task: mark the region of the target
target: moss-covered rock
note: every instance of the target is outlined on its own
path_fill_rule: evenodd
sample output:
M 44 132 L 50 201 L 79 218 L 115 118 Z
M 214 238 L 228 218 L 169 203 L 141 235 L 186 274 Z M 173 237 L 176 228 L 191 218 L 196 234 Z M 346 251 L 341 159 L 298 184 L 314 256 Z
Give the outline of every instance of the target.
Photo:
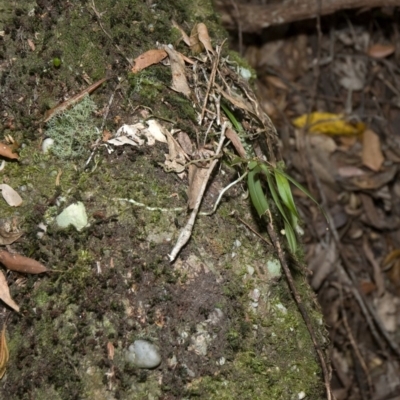
M 154 147 L 99 147 L 88 169 L 84 166 L 97 136 L 84 135 L 82 129 L 96 128 L 114 132 L 121 123 L 130 123 L 153 115 L 196 138 L 197 122 L 192 102 L 171 90 L 170 69 L 159 64 L 134 76 L 129 74 L 131 60 L 161 42 L 186 51 L 171 23 L 172 18 L 186 28 L 197 22 L 206 22 L 213 40 L 220 41 L 224 35 L 209 1 L 171 1 L 99 0 L 95 2 L 42 1 L 24 3 L 4 20 L 3 56 L 0 60 L 2 135 L 12 135 L 19 144 L 20 160 L 6 163 L 2 178 L 21 193 L 25 203 L 16 211 L 0 201 L 0 211 L 3 218 L 17 217 L 25 234 L 13 247 L 15 251 L 38 260 L 54 271 L 43 276 L 9 276 L 12 295 L 21 308 L 21 314 L 10 313 L 7 328 L 10 361 L 0 389 L 0 397 L 12 400 L 34 399 L 236 399 L 298 399 L 303 393 L 310 399 L 324 398 L 317 359 L 307 330 L 284 280 L 267 267 L 276 264 L 273 252 L 259 243 L 254 235 L 231 216 L 233 209 L 249 222 L 254 216 L 241 188 L 232 189 L 214 216 L 199 216 L 190 242 L 172 265 L 167 258 L 187 217 L 186 181 L 163 169 L 167 145 L 158 142 Z M 111 77 L 90 99 L 98 107 L 85 114 L 83 127 L 67 123 L 77 109 L 58 117 L 50 124 L 41 124 L 44 112 L 82 89 L 105 75 Z M 125 362 L 125 351 L 135 339 L 145 339 L 159 346 L 162 364 L 154 370 L 139 370 Z M 59 229 L 53 219 L 69 204 L 84 203 L 90 225 L 79 232 L 72 227 Z M 235 172 L 223 163 L 221 173 L 215 175 L 204 200 L 203 210 L 211 208 L 217 192 L 231 181 Z M 45 155 L 40 151 L 42 138 L 48 134 L 57 142 L 64 132 L 69 137 L 76 136 L 67 157 L 55 150 Z M 325 334 L 312 294 L 300 273 L 295 280 L 321 338 Z M 35 45 L 34 50 L 26 43 L 29 38 Z M 4 59 L 14 59 L 11 66 Z

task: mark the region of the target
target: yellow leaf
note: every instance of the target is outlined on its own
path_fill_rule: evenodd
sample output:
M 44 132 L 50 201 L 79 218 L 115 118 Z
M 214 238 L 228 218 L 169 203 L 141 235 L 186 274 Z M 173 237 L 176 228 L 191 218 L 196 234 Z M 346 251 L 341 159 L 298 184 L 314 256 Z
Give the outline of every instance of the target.
M 305 114 L 293 120 L 292 123 L 299 128 L 303 128 L 308 122 L 309 128 L 309 132 L 314 133 L 320 133 L 330 135 L 357 135 L 362 133 L 366 128 L 365 124 L 360 122 L 354 123 L 347 122 L 343 114 L 338 114 L 318 112 L 316 112 L 309 114 Z
M 5 324 L 0 334 L 0 380 L 4 376 L 9 358 L 9 354 L 5 333 Z

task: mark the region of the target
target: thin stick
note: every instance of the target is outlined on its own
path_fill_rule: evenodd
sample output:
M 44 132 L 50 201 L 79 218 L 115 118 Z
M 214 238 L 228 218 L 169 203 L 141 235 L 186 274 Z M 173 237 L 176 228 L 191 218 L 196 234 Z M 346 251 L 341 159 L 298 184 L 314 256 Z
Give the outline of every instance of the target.
M 170 262 L 173 262 L 176 258 L 181 249 L 184 247 L 189 240 L 191 236 L 196 217 L 198 213 L 203 197 L 206 188 L 214 168 L 218 162 L 218 158 L 212 161 L 210 165 L 204 178 L 198 193 L 194 207 L 190 216 L 185 226 L 182 230 L 179 236 L 176 244 L 172 250 L 169 256 Z M 225 138 L 225 131 L 227 127 L 227 123 L 224 123 L 222 127 L 220 138 L 218 146 L 216 153 L 216 157 L 221 152 Z
M 333 400 L 334 398 L 331 390 L 330 383 L 331 372 L 327 365 L 325 358 L 316 336 L 309 316 L 294 283 L 292 276 L 282 249 L 281 245 L 274 228 L 272 215 L 269 208 L 266 213 L 268 217 L 267 228 L 268 233 L 278 254 L 278 257 L 285 275 L 288 285 L 308 330 L 316 352 L 318 356 L 323 374 L 324 383 L 326 388 L 327 400 Z

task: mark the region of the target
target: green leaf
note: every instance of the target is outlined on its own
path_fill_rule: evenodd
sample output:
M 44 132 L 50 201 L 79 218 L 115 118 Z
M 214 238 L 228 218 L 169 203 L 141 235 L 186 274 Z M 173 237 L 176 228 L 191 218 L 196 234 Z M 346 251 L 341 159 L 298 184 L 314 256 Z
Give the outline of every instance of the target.
M 322 212 L 327 221 L 328 221 L 328 218 L 326 213 L 319 203 L 311 194 L 307 189 L 293 178 L 280 169 L 279 168 L 279 173 L 282 175 L 298 188 L 300 190 L 318 206 Z
M 290 221 L 283 206 L 277 191 L 275 187 L 275 183 L 272 178 L 271 173 L 268 171 L 266 176 L 267 178 L 268 187 L 269 189 L 275 204 L 284 220 L 288 222 L 290 225 Z
M 248 186 L 251 200 L 260 218 L 269 209 L 269 205 L 266 197 L 263 191 L 261 183 L 259 177 L 259 171 L 255 168 L 249 172 L 248 177 Z
M 284 221 L 285 230 L 285 234 L 287 239 L 290 251 L 294 254 L 296 253 L 297 249 L 297 240 L 296 235 L 291 225 L 286 221 Z
M 238 121 L 234 115 L 226 105 L 222 103 L 220 103 L 221 107 L 231 123 L 238 132 L 241 133 L 244 131 L 242 126 L 239 121 Z
M 258 166 L 258 162 L 254 160 L 252 162 L 251 160 L 248 164 L 248 166 L 249 170 L 253 170 L 254 169 Z M 260 170 L 259 167 L 258 170 Z
M 298 220 L 299 216 L 292 194 L 289 182 L 287 178 L 277 169 L 273 169 L 278 190 L 280 197 L 285 205 Z

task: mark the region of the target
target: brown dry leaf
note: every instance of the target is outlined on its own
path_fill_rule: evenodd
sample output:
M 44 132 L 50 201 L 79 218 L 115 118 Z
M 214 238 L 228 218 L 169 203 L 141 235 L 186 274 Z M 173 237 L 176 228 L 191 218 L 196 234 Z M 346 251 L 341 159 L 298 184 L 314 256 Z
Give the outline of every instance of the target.
M 2 271 L 0 271 L 0 299 L 10 307 L 16 311 L 19 312 L 19 307 L 14 301 L 11 297 L 6 279 Z
M 22 273 L 37 274 L 43 273 L 49 271 L 46 267 L 34 259 L 30 258 L 3 250 L 0 250 L 0 261 L 7 269 L 18 272 Z
M 268 75 L 264 78 L 266 82 L 270 84 L 276 88 L 284 90 L 288 90 L 288 87 L 279 77 L 271 75 Z
M 185 65 L 183 60 L 179 53 L 165 45 L 163 47 L 168 54 L 170 61 L 173 81 L 172 84 L 172 89 L 187 96 L 189 96 L 191 92 L 189 86 L 187 82 L 185 71 Z
M 396 47 L 392 44 L 375 44 L 370 47 L 367 52 L 368 55 L 375 58 L 384 58 L 394 53 Z
M 190 47 L 193 54 L 196 55 L 200 53 L 204 50 L 204 46 L 199 39 L 199 37 L 197 29 L 197 23 L 193 28 L 190 35 Z
M 312 280 L 311 285 L 314 290 L 318 290 L 329 275 L 334 271 L 337 266 L 336 265 L 339 255 L 334 241 L 331 241 L 327 246 L 323 246 L 320 244 L 316 244 L 315 252 L 311 262 L 310 261 L 309 267 L 313 272 Z
M 156 64 L 163 60 L 163 59 L 167 57 L 167 53 L 165 50 L 161 49 L 153 49 L 144 53 L 137 57 L 134 61 L 135 65 L 134 66 L 131 70 L 133 73 L 137 73 L 151 65 Z
M 112 361 L 114 357 L 115 351 L 115 350 L 114 346 L 112 342 L 107 342 L 107 351 L 108 359 Z
M 363 164 L 369 168 L 374 171 L 379 171 L 381 168 L 384 161 L 384 157 L 381 150 L 380 138 L 375 132 L 370 129 L 366 129 L 363 134 L 363 143 L 362 158 Z
M 24 232 L 21 232 L 18 227 L 19 223 L 19 222 L 18 218 L 12 218 L 10 219 L 0 220 L 0 245 L 7 245 L 11 244 L 21 237 L 22 236 Z
M 189 156 L 192 155 L 193 151 L 193 144 L 189 136 L 186 132 L 181 131 L 180 130 L 176 136 L 176 139 L 182 148 Z
M 376 290 L 376 286 L 373 282 L 365 280 L 364 280 L 360 282 L 359 287 L 363 294 L 367 295 L 371 293 Z
M 189 37 L 183 29 L 176 21 L 172 19 L 172 23 L 175 28 L 179 30 L 182 35 L 182 38 L 186 45 L 190 47 L 190 39 Z
M 17 207 L 21 205 L 23 201 L 19 194 L 10 186 L 6 184 L 0 184 L 0 189 L 2 193 L 2 195 L 7 204 L 14 207 Z
M 13 148 L 10 146 L 6 144 L 2 143 L 0 143 L 0 156 L 2 156 L 11 159 L 18 159 L 18 154 L 13 152 Z
M 31 50 L 31 51 L 35 51 L 35 47 L 36 48 L 34 43 L 31 39 L 27 39 L 28 44 Z
M 232 144 L 240 157 L 245 158 L 246 158 L 247 154 L 236 132 L 229 128 L 227 128 L 225 132 L 226 137 L 232 142 Z
M 203 23 L 198 23 L 197 26 L 197 31 L 198 39 L 202 44 L 206 50 L 212 54 L 214 54 L 214 52 L 206 25 Z
M 4 324 L 2 330 L 0 334 L 0 380 L 2 379 L 5 373 L 8 361 L 9 361 L 9 353 L 6 338 L 5 331 L 6 333 L 6 325 Z
M 389 182 L 393 179 L 397 172 L 397 165 L 389 166 L 386 170 L 377 173 L 373 172 L 364 174 L 360 176 L 355 176 L 351 178 L 347 179 L 340 179 L 340 183 L 344 189 L 351 191 L 358 190 L 367 190 L 378 189 Z
M 207 175 L 208 169 L 207 167 L 203 168 L 198 166 L 192 163 L 189 167 L 189 174 L 188 179 L 189 183 L 188 192 L 188 207 L 191 211 L 195 206 L 199 191 L 201 187 L 203 182 Z
M 165 131 L 166 135 L 169 149 L 169 155 L 165 154 L 166 159 L 164 164 L 167 170 L 171 171 L 175 171 L 182 180 L 185 175 L 185 165 L 189 158 L 179 144 L 171 134 L 166 129 Z

